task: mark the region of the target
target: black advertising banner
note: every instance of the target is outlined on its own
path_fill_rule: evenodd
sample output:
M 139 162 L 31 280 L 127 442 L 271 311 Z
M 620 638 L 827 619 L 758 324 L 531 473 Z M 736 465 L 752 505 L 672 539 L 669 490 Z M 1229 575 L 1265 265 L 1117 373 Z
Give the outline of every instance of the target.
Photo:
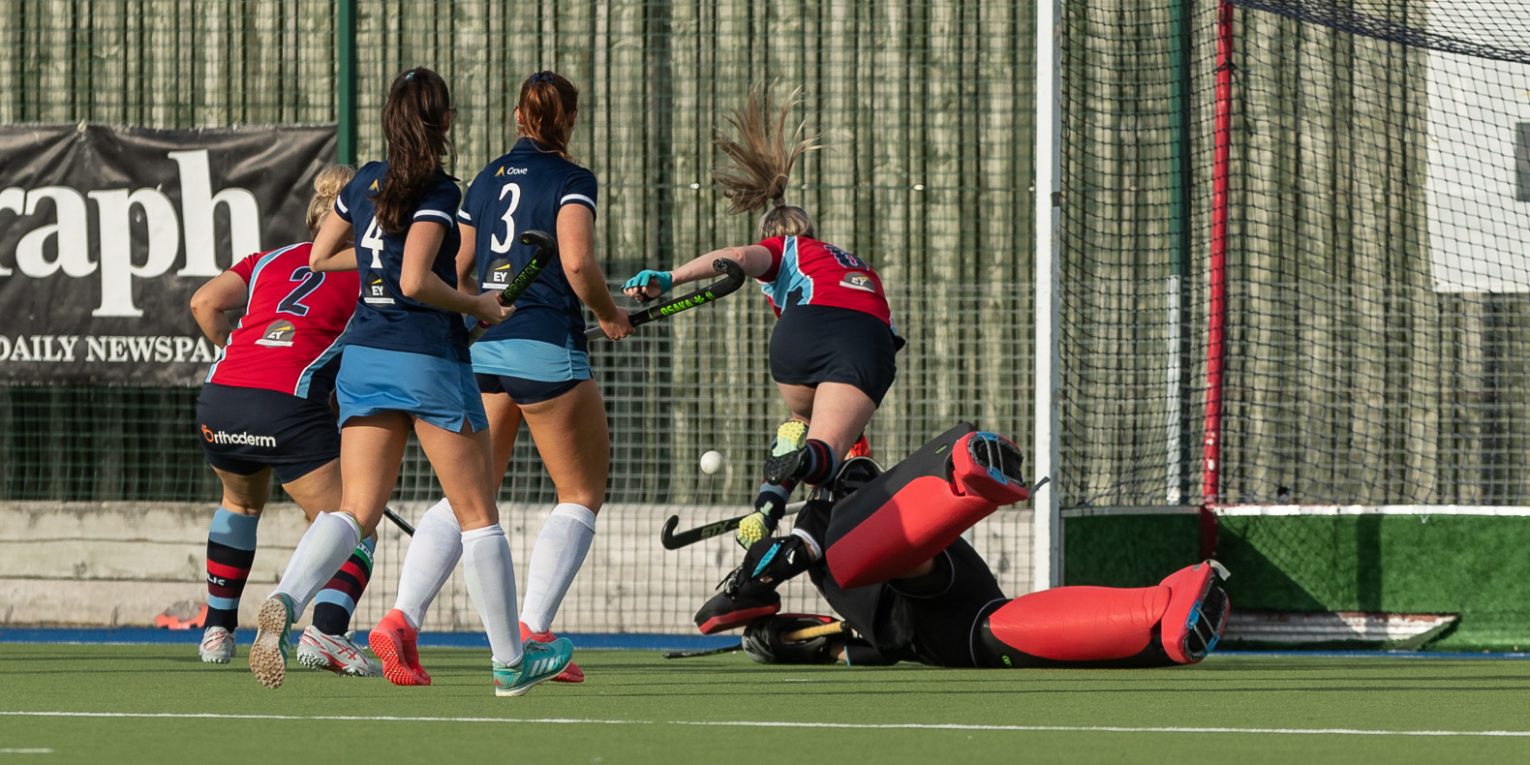
M 198 384 L 217 351 L 200 333 L 186 308 L 193 291 L 245 255 L 309 239 L 304 220 L 313 177 L 335 156 L 336 127 L 281 127 L 175 131 L 85 125 L 0 126 L 0 383 L 47 383 L 152 386 Z

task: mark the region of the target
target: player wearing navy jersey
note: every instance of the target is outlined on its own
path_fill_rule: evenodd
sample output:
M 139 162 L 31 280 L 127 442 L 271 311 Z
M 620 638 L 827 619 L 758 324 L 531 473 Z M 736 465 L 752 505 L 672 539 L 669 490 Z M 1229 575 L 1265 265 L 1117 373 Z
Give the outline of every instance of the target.
M 272 472 L 309 519 L 340 502 L 339 433 L 330 401 L 341 335 L 354 310 L 357 280 L 354 274 L 316 274 L 309 267 L 310 244 L 306 242 L 247 256 L 197 290 L 189 307 L 206 337 L 225 352 L 212 367 L 197 402 L 198 439 L 223 487 L 222 500 L 209 529 L 206 564 L 208 593 L 204 635 L 198 652 L 205 663 L 228 663 L 234 654 L 239 604 L 254 559 L 258 525 L 268 497 Z M 352 612 L 369 579 L 375 536 L 358 544 L 344 565 L 317 595 L 314 622 L 302 634 L 298 655 L 304 665 L 351 675 L 375 676 L 381 669 L 346 636 Z M 315 232 L 354 170 L 334 165 L 317 175 L 307 217 L 309 232 Z M 237 326 L 231 326 L 226 312 L 246 309 Z
M 440 164 L 450 149 L 448 135 L 452 114 L 446 82 L 429 68 L 414 68 L 401 73 L 392 83 L 382 114 L 388 161 L 366 164 L 342 192 L 315 241 L 310 263 L 315 271 L 357 269 L 362 287 L 335 385 L 340 408 L 343 494 L 337 511 L 319 514 L 298 545 L 277 587 L 258 613 L 260 631 L 250 652 L 251 671 L 267 687 L 279 687 L 284 678 L 287 634 L 292 622 L 360 538 L 374 531 L 397 478 L 408 434 L 412 428 L 453 506 L 460 524 L 469 591 L 490 639 L 496 694 L 518 695 L 561 671 L 572 654 L 566 640 L 550 645 L 522 641 L 517 632 L 513 566 L 493 497 L 487 424 L 469 366 L 463 312 L 492 325 L 510 313 L 490 293 L 473 299 L 456 290 L 454 258 L 459 243 L 455 217 L 460 194 Z M 372 631 L 368 642 L 381 659 L 414 653 L 412 625 L 387 618 Z M 412 678 L 417 685 L 430 682 L 421 671 Z
M 556 230 L 560 255 L 515 303 L 516 314 L 492 328 L 472 348 L 473 365 L 491 425 L 495 475 L 504 476 L 521 422 L 525 421 L 556 489 L 558 502 L 546 520 L 532 551 L 521 618 L 522 636 L 548 642 L 554 616 L 590 548 L 609 473 L 610 439 L 601 394 L 591 374 L 584 333 L 583 305 L 591 309 L 608 337 L 618 340 L 633 331 L 625 311 L 614 305 L 592 247 L 598 188 L 594 174 L 570 159 L 567 146 L 577 113 L 578 89 L 563 76 L 547 71 L 532 74 L 522 85 L 515 115 L 519 139 L 510 152 L 489 163 L 472 182 L 459 215 L 464 240 L 458 256 L 459 285 L 468 293 L 497 292 L 530 260 L 532 247 L 518 242 L 518 233 L 529 229 Z M 395 606 L 417 624 L 456 562 L 461 546 L 450 504 L 445 499 L 425 513 L 416 528 Z M 584 674 L 572 663 L 556 680 L 579 683 Z
M 651 300 L 676 285 L 712 276 L 712 262 L 719 257 L 736 260 L 747 274 L 756 278 L 779 318 L 769 345 L 771 373 L 793 417 L 779 426 L 764 465 L 764 478 L 754 503 L 757 511 L 740 524 L 736 538 L 746 548 L 774 530 L 797 483 L 823 484 L 858 440 L 896 376 L 895 351 L 901 342 L 892 329 L 889 309 L 878 274 L 858 256 L 818 238 L 815 222 L 803 208 L 787 204 L 783 196 L 792 167 L 801 153 L 818 148 L 813 138 L 789 144 L 783 129 L 801 90 L 794 92 L 779 114 L 771 114 L 768 92 L 763 86 L 752 89 L 747 105 L 729 119 L 740 133 L 738 141 L 719 139 L 719 147 L 736 162 L 736 172 L 713 173 L 720 190 L 731 201 L 730 213 L 749 212 L 768 206 L 759 224 L 759 243 L 720 249 L 694 259 L 670 272 L 644 270 L 625 283 L 626 294 Z

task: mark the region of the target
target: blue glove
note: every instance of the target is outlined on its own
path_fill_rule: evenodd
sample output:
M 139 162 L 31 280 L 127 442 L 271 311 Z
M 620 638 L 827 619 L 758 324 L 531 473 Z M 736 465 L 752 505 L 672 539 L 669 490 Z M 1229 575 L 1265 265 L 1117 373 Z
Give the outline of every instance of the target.
M 656 283 L 662 293 L 670 290 L 673 285 L 673 278 L 669 272 L 644 269 L 624 283 L 623 289 L 646 289 L 651 283 Z

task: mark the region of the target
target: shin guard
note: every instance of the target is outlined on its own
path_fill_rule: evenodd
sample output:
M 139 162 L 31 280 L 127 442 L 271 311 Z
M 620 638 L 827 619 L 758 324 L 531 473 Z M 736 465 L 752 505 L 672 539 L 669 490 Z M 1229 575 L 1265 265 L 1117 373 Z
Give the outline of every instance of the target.
M 832 577 L 844 588 L 872 585 L 902 575 L 945 549 L 963 533 L 999 507 L 1028 499 L 1028 490 L 1020 474 L 1021 451 L 1011 442 L 992 433 L 974 432 L 972 426 L 963 424 L 940 436 L 841 502 L 833 511 L 825 557 Z
M 1140 588 L 1069 586 L 1038 592 L 1005 602 L 982 619 L 974 647 L 978 666 L 999 667 L 1079 666 L 1100 667 L 1146 667 L 1196 663 L 1213 650 L 1226 624 L 1230 604 L 1221 583 L 1225 573 L 1215 561 L 1206 561 L 1175 572 L 1156 586 Z

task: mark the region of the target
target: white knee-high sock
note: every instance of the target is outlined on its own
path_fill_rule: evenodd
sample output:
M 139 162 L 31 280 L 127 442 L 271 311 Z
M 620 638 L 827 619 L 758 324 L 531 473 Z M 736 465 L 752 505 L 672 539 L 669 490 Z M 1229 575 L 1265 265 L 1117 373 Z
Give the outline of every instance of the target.
M 319 514 L 300 540 L 274 592 L 284 594 L 293 599 L 294 617 L 302 614 L 307 605 L 346 561 L 361 539 L 361 527 L 349 514 L 338 512 L 325 512 Z
M 462 531 L 447 500 L 442 499 L 426 511 L 418 523 L 405 556 L 401 569 L 395 608 L 402 611 L 413 627 L 418 628 L 423 623 L 427 610 L 455 568 L 463 552 Z
M 560 503 L 552 510 L 538 536 L 531 555 L 522 620 L 531 632 L 541 633 L 549 630 L 552 620 L 586 557 L 594 537 L 596 516 L 589 508 L 573 503 Z
M 462 533 L 462 557 L 469 594 L 485 628 L 491 647 L 493 659 L 503 664 L 514 665 L 522 659 L 522 644 L 519 633 L 516 602 L 516 587 L 510 548 L 502 528 L 496 524 Z

